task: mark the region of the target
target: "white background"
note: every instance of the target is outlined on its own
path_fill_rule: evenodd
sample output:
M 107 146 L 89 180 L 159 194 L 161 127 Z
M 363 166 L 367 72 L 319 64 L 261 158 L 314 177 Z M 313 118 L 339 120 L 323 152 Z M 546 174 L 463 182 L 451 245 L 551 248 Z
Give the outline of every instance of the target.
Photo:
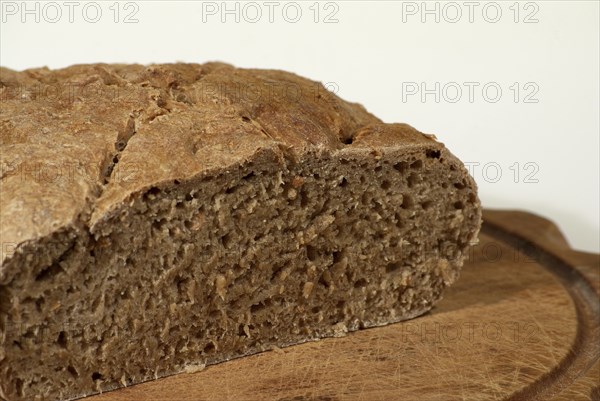
M 0 64 L 13 69 L 47 66 L 57 68 L 76 63 L 115 62 L 133 63 L 226 61 L 238 66 L 285 69 L 325 83 L 345 99 L 362 103 L 372 112 L 387 122 L 406 122 L 425 132 L 433 133 L 464 161 L 472 164 L 484 207 L 529 210 L 555 220 L 576 248 L 599 252 L 599 85 L 599 1 L 541 1 L 516 3 L 512 1 L 456 3 L 384 1 L 291 2 L 280 1 L 275 4 L 236 2 L 167 1 L 97 2 L 80 1 L 72 7 L 59 0 L 50 6 L 43 2 L 26 2 L 27 14 L 21 2 L 2 1 Z M 234 11 L 225 15 L 224 8 Z

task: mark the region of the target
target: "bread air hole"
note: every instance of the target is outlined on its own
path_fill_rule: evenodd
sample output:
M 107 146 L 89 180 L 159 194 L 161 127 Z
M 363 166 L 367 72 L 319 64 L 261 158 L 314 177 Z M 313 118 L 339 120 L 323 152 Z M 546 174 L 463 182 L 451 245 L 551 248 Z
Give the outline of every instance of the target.
M 79 374 L 77 370 L 71 365 L 70 364 L 67 368 L 68 372 L 75 378 L 79 377 Z
M 309 203 L 309 199 L 307 194 L 305 190 L 301 190 L 300 193 L 300 204 L 301 208 L 305 208 L 307 207 Z
M 213 342 L 209 342 L 203 349 L 203 353 L 206 354 L 208 354 L 213 352 L 217 349 L 216 348 Z
M 44 269 L 37 275 L 35 280 L 38 281 L 43 281 L 48 280 L 55 276 L 64 270 L 62 268 L 59 263 L 53 263 L 53 264 Z
M 411 195 L 405 194 L 404 193 L 401 207 L 401 208 L 405 209 L 409 209 L 413 207 L 414 205 L 414 201 Z
M 398 262 L 393 262 L 386 265 L 386 272 L 388 273 L 392 273 L 397 271 L 401 268 L 401 264 Z
M 23 395 L 23 391 L 24 383 L 22 379 L 18 378 L 16 379 L 15 380 L 15 388 L 17 392 L 18 396 L 22 397 Z
M 66 336 L 64 331 L 61 331 L 58 336 L 56 343 L 63 348 L 67 348 L 67 343 Z
M 229 248 L 229 247 L 231 243 L 231 236 L 229 233 L 224 235 L 221 238 L 221 242 L 224 248 Z
M 272 305 L 272 303 L 271 299 L 267 298 L 261 302 L 251 305 L 250 310 L 251 314 L 256 314 Z
M 91 376 L 92 380 L 94 381 L 103 380 L 104 378 L 102 374 L 98 372 L 93 372 Z
M 429 158 L 434 158 L 439 159 L 441 155 L 441 152 L 438 150 L 427 150 L 426 152 L 426 156 Z
M 282 270 L 283 270 L 284 266 L 285 265 L 279 265 L 274 267 L 271 276 L 271 281 L 275 280 L 279 275 Z
M 331 274 L 329 271 L 325 271 L 319 278 L 318 283 L 319 284 L 325 288 L 329 288 L 330 286 L 332 281 Z
M 433 204 L 433 201 L 426 201 L 421 203 L 421 207 L 425 210 L 429 209 Z
M 421 160 L 417 160 L 410 164 L 410 168 L 413 169 L 421 169 L 423 166 L 423 162 Z
M 249 337 L 246 331 L 246 330 L 250 331 L 246 328 L 247 326 L 243 324 L 240 324 L 238 327 L 238 337 Z
M 406 162 L 402 161 L 404 162 L 399 162 L 393 165 L 394 169 L 398 171 L 402 174 L 403 174 L 408 170 L 409 166 L 408 162 Z
M 422 181 L 422 179 L 419 174 L 413 173 L 411 173 L 407 179 L 407 184 L 409 188 L 411 188 Z
M 366 279 L 362 278 L 358 280 L 354 283 L 354 288 L 360 288 L 365 287 L 368 283 Z
M 157 195 L 161 193 L 161 191 L 160 189 L 156 187 L 151 187 L 144 195 L 144 199 L 146 200 L 150 200 L 154 199 Z

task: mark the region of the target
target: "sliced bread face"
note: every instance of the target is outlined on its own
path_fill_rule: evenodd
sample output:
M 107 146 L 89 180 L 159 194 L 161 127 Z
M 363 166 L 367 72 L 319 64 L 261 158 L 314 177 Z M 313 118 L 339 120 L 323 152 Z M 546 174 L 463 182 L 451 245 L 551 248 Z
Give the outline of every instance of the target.
M 358 105 L 345 102 L 315 83 L 282 71 L 244 70 L 214 63 L 202 65 L 178 64 L 146 67 L 133 65 L 88 65 L 53 71 L 44 69 L 19 72 L 2 69 L 2 82 L 6 88 L 85 83 L 89 88 L 81 97 L 62 101 L 8 96 L 2 112 L 2 183 L 0 295 L 0 396 L 6 400 L 69 399 L 129 385 L 266 350 L 413 318 L 431 309 L 457 277 L 468 247 L 476 240 L 482 217 L 475 184 L 460 161 L 435 139 L 404 124 L 385 124 Z M 40 179 L 39 166 L 61 166 L 75 164 L 71 174 L 54 175 L 52 181 Z

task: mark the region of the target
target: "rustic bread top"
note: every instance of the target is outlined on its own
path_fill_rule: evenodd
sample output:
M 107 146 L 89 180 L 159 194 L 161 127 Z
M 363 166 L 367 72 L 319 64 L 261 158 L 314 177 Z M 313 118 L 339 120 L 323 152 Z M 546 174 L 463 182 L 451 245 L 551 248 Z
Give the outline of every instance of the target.
M 1 128 L 0 240 L 3 246 L 1 261 L 22 244 L 42 238 L 78 222 L 91 229 L 113 208 L 141 190 L 168 182 L 181 181 L 249 160 L 266 148 L 278 149 L 288 157 L 300 158 L 309 150 L 335 152 L 421 145 L 442 146 L 431 138 L 404 124 L 385 124 L 365 110 L 361 105 L 345 102 L 317 83 L 283 71 L 240 69 L 221 63 L 202 64 L 134 65 L 80 65 L 58 70 L 34 69 L 18 72 L 4 68 L 0 68 Z

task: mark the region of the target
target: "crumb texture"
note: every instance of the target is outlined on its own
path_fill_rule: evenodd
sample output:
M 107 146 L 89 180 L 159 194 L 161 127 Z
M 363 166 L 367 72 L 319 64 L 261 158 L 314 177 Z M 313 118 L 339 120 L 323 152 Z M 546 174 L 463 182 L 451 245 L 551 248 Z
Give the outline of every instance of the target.
M 482 214 L 475 184 L 460 161 L 439 142 L 405 124 L 385 124 L 357 104 L 345 102 L 317 83 L 283 71 L 238 69 L 223 63 L 154 65 L 81 65 L 59 70 L 38 69 L 19 72 L 0 68 L 0 91 L 2 98 L 0 233 L 0 397 L 7 400 L 70 399 L 177 373 L 198 371 L 211 364 L 266 350 L 412 318 L 429 310 L 457 278 L 466 251 L 478 234 Z

